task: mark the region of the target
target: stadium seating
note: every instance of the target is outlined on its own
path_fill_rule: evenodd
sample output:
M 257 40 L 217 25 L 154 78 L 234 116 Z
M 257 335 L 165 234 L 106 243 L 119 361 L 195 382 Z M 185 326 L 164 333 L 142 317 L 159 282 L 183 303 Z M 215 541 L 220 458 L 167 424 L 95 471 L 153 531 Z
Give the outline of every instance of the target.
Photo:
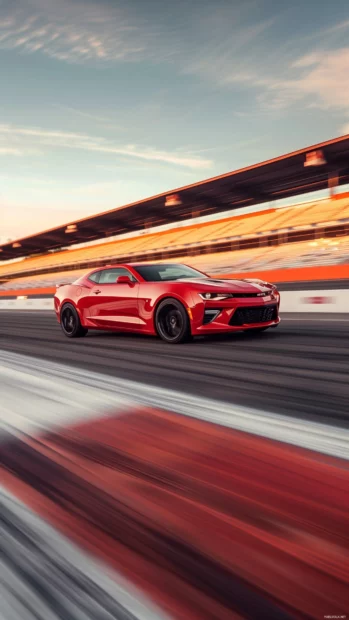
M 265 271 L 277 269 L 287 269 L 297 267 L 305 267 L 331 265 L 349 264 L 349 236 L 333 239 L 329 238 L 311 242 L 307 241 L 285 244 L 278 246 L 257 248 L 235 251 L 205 254 L 192 257 L 184 256 L 171 260 L 171 262 L 183 262 L 211 275 L 218 274 L 229 274 L 253 271 Z M 71 271 L 64 271 L 57 273 L 26 276 L 9 280 L 0 286 L 0 292 L 54 287 L 58 284 L 73 282 L 88 269 Z M 160 262 L 167 262 L 165 259 Z
M 202 255 L 190 258 L 189 261 L 192 266 L 211 274 L 219 273 L 220 274 L 227 273 L 257 271 L 267 271 L 273 269 L 284 269 L 307 266 L 332 265 L 349 263 L 349 236 L 336 240 L 325 240 L 316 242 L 301 242 L 266 248 L 257 248 L 238 251 Z M 183 262 L 188 262 L 188 259 L 183 259 Z
M 58 284 L 69 283 L 73 282 L 86 272 L 86 269 L 83 270 L 65 271 L 49 274 L 42 274 L 30 276 L 25 276 L 11 279 L 1 285 L 0 286 L 0 291 L 28 289 L 42 289 L 56 287 Z
M 134 256 L 146 260 L 148 255 L 160 250 L 166 251 L 175 249 L 179 252 L 195 246 L 205 246 L 229 239 L 240 239 L 302 227 L 312 227 L 323 224 L 336 222 L 340 224 L 349 221 L 349 198 L 344 196 L 296 206 L 228 218 L 206 223 L 186 226 L 159 233 L 138 234 L 132 237 L 70 250 L 66 250 L 30 258 L 24 260 L 0 265 L 0 277 L 5 275 L 11 278 L 29 271 L 69 267 L 77 269 L 87 262 L 99 260 L 112 262 L 125 258 L 130 259 Z M 280 248 L 267 250 L 268 264 L 277 261 L 277 256 L 286 256 L 291 256 L 297 244 L 292 243 L 287 250 Z M 257 257 L 265 254 L 266 250 L 258 248 L 256 250 L 240 251 L 241 261 L 245 255 L 248 264 L 250 257 Z

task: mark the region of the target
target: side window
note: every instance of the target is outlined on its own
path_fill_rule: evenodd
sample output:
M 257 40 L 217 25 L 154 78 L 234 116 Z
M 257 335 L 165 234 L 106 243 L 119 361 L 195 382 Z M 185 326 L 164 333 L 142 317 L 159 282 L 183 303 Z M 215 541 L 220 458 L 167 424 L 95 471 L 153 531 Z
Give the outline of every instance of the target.
M 93 282 L 98 283 L 99 281 L 101 272 L 99 271 L 96 272 L 90 275 L 88 279 L 92 281 Z
M 117 278 L 120 276 L 127 276 L 133 281 L 137 281 L 134 277 L 127 269 L 123 268 L 115 268 L 111 269 L 107 269 L 100 272 L 99 284 L 110 284 L 115 283 Z

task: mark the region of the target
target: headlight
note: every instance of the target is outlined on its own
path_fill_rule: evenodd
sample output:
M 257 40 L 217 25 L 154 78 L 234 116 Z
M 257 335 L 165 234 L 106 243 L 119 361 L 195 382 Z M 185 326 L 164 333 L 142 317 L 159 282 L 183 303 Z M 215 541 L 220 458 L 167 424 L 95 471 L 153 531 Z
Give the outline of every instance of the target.
M 204 300 L 208 300 L 221 301 L 227 299 L 231 297 L 231 294 L 217 293 L 213 293 L 207 292 L 205 293 L 199 293 L 199 296 Z

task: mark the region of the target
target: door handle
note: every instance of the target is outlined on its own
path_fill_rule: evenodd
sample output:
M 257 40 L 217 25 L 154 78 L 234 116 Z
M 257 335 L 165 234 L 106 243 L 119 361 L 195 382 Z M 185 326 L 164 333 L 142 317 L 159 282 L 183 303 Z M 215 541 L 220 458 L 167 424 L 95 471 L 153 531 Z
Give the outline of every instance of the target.
M 95 291 L 94 290 L 94 294 L 99 294 L 102 292 L 99 290 Z

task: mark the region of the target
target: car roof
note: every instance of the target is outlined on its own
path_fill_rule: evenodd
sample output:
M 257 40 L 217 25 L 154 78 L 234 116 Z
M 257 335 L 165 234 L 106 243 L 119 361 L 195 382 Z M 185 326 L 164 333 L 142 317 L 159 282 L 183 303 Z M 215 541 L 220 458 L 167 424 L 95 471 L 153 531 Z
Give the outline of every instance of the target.
M 170 262 L 165 261 L 167 262 L 146 262 L 132 263 L 128 263 L 129 266 L 137 267 L 140 266 L 151 266 L 158 265 L 156 266 L 166 265 L 170 265 L 168 264 L 175 265 L 180 265 L 184 263 L 179 263 L 168 261 Z
M 157 265 L 165 265 L 171 264 L 176 265 L 180 265 L 183 263 L 174 263 L 168 262 L 164 263 L 156 262 L 148 263 L 150 262 L 140 262 L 136 263 L 114 263 L 106 265 L 96 268 L 90 271 L 96 271 L 106 269 L 124 267 L 126 268 L 129 267 L 152 266 Z

